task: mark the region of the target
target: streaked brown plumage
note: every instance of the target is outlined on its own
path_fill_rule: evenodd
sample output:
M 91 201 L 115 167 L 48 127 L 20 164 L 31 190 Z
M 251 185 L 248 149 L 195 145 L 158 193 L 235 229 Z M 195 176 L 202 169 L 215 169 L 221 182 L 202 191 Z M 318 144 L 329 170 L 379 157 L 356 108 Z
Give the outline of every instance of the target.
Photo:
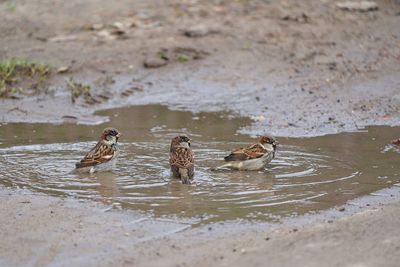
M 277 144 L 276 140 L 272 137 L 267 136 L 263 136 L 259 139 L 259 143 L 254 144 L 241 148 L 235 149 L 227 156 L 223 160 L 229 162 L 219 167 L 231 167 L 235 169 L 242 170 L 257 170 L 261 169 L 275 157 L 275 152 Z
M 194 156 L 193 152 L 190 147 L 190 139 L 185 136 L 178 136 L 173 138 L 171 142 L 170 151 L 170 155 L 169 160 L 171 171 L 173 175 L 181 180 L 183 184 L 189 184 L 192 182 L 189 180 L 193 179 L 194 173 Z
M 92 173 L 96 171 L 103 171 L 112 169 L 113 165 L 115 164 L 115 160 L 118 154 L 117 141 L 121 134 L 114 128 L 105 128 L 102 133 L 100 139 L 96 145 L 85 155 L 83 159 L 76 163 L 76 169 L 80 171 Z

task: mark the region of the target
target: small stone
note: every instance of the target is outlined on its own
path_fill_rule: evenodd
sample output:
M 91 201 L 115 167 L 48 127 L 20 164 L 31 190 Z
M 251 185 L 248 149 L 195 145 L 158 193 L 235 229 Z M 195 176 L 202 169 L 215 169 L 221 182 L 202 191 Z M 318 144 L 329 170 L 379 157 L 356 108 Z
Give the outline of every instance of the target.
M 49 38 L 50 43 L 51 42 L 69 42 L 77 40 L 77 36 L 75 35 L 57 35 L 59 36 L 55 36 L 51 38 Z
M 124 32 L 125 32 L 125 28 L 126 26 L 121 22 L 115 22 L 112 24 L 112 28 L 113 27 L 119 31 Z
M 91 24 L 90 30 L 97 31 L 98 31 L 104 28 L 104 25 L 101 23 L 96 23 L 92 25 Z
M 102 38 L 106 40 L 114 40 L 118 37 L 117 36 L 113 34 L 113 33 L 108 30 L 103 29 L 103 30 L 98 31 L 96 34 L 97 36 Z
M 202 37 L 207 35 L 211 32 L 203 25 L 197 25 L 183 30 L 183 34 L 188 37 Z
M 327 62 L 328 69 L 331 70 L 336 70 L 337 68 L 337 63 L 335 62 L 329 62 L 328 64 Z
M 292 21 L 297 22 L 304 23 L 308 22 L 309 18 L 309 16 L 308 15 L 304 13 L 299 13 L 301 14 L 286 14 L 281 17 L 282 20 L 288 21 Z
M 379 8 L 376 2 L 372 1 L 344 1 L 346 2 L 341 2 L 336 4 L 337 7 L 343 10 L 350 11 L 356 11 L 363 12 L 379 10 L 377 9 Z
M 266 237 L 265 240 L 265 241 L 269 241 L 270 239 L 270 237 Z
M 266 118 L 262 115 L 254 115 L 249 117 L 254 121 L 264 121 L 265 119 Z
M 70 67 L 68 66 L 62 66 L 58 68 L 56 72 L 59 73 L 65 73 L 69 71 Z
M 144 67 L 147 68 L 158 68 L 167 65 L 168 62 L 164 59 L 163 59 L 156 57 L 148 57 L 144 62 Z

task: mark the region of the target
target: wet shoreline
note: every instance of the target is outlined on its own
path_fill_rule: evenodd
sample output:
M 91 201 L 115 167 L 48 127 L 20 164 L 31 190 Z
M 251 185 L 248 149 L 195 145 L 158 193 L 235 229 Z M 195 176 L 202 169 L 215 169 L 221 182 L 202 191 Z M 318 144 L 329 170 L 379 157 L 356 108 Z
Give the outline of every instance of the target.
M 5 234 L 1 240 L 0 263 L 4 265 L 23 266 L 27 264 L 52 265 L 60 265 L 71 264 L 71 258 L 76 266 L 89 266 L 110 265 L 129 266 L 133 264 L 143 266 L 158 266 L 162 261 L 164 266 L 173 266 L 184 262 L 196 266 L 213 265 L 222 266 L 236 260 L 235 266 L 245 266 L 243 260 L 258 261 L 268 255 L 272 262 L 276 261 L 273 256 L 285 242 L 294 242 L 294 249 L 300 249 L 305 241 L 312 245 L 323 241 L 325 245 L 316 250 L 322 259 L 328 259 L 332 250 L 325 251 L 324 247 L 336 247 L 338 240 L 348 244 L 357 243 L 358 232 L 369 231 L 363 238 L 363 245 L 346 249 L 351 253 L 358 253 L 354 249 L 359 250 L 368 247 L 368 242 L 379 242 L 383 236 L 396 238 L 390 241 L 391 249 L 386 250 L 385 262 L 389 267 L 397 257 L 389 251 L 394 251 L 397 237 L 393 232 L 397 227 L 398 200 L 400 196 L 399 185 L 388 189 L 382 190 L 372 195 L 356 199 L 343 206 L 312 214 L 289 218 L 282 224 L 251 224 L 241 221 L 210 224 L 194 228 L 189 225 L 172 220 L 154 219 L 133 211 L 123 211 L 97 203 L 68 198 L 61 199 L 23 190 L 0 188 L 0 195 L 3 205 L 0 224 Z M 375 257 L 374 261 L 382 262 L 382 250 L 370 249 L 370 255 Z M 312 257 L 302 257 L 300 261 L 306 264 L 318 263 L 324 265 L 323 260 L 317 260 Z M 335 261 L 342 263 L 357 260 L 338 257 Z M 368 229 L 379 221 L 381 231 Z M 12 243 L 27 240 L 19 244 L 19 249 L 15 252 Z M 290 260 L 284 257 L 279 260 L 279 265 Z M 335 229 L 336 237 L 331 236 L 331 229 Z M 35 231 L 26 231 L 34 227 Z M 350 227 L 356 223 L 357 227 Z M 97 244 L 94 251 L 93 244 Z M 178 253 L 184 249 L 185 253 Z M 242 259 L 237 261 L 238 255 Z M 387 213 L 394 214 L 388 217 Z M 269 252 L 262 251 L 267 248 Z

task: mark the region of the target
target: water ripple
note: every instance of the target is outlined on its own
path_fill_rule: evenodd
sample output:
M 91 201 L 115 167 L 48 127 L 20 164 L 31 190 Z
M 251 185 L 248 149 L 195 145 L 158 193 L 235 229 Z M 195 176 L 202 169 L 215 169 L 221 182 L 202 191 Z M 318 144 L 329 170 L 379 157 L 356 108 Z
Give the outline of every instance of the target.
M 148 142 L 120 143 L 120 158 L 115 172 L 87 175 L 70 173 L 75 163 L 95 142 L 90 142 L 16 146 L 0 149 L 0 166 L 4 170 L 2 183 L 15 186 L 24 187 L 54 195 L 67 195 L 115 202 L 116 201 L 127 207 L 149 211 L 161 215 L 175 214 L 193 217 L 206 214 L 208 218 L 231 219 L 244 217 L 253 218 L 255 213 L 265 216 L 278 206 L 282 207 L 279 212 L 284 212 L 287 205 L 297 205 L 322 198 L 335 192 L 324 185 L 330 183 L 352 183 L 361 174 L 338 159 L 319 153 L 306 152 L 294 146 L 281 146 L 276 158 L 265 171 L 252 172 L 222 171 L 210 171 L 222 161 L 213 159 L 226 155 L 227 148 L 241 145 L 240 143 L 218 142 L 203 143 L 198 141 L 194 150 L 196 157 L 196 176 L 192 186 L 181 185 L 178 180 L 171 178 L 168 166 L 168 135 L 161 135 L 163 127 L 151 130 L 159 136 L 159 142 Z

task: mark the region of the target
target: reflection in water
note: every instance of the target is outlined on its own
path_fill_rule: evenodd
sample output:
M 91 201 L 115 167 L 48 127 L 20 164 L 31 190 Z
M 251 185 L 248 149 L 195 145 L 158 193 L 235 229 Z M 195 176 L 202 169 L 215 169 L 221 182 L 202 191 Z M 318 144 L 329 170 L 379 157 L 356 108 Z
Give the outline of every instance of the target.
M 265 171 L 254 172 L 210 170 L 221 163 L 221 159 L 233 148 L 254 141 L 247 137 L 235 134 L 237 129 L 250 123 L 247 119 L 232 119 L 226 114 L 201 113 L 194 115 L 189 112 L 170 111 L 162 106 L 146 106 L 111 110 L 101 113 L 111 117 L 111 124 L 96 126 L 33 124 L 10 124 L 0 126 L 0 167 L 2 171 L 0 183 L 6 186 L 16 186 L 59 196 L 73 196 L 93 199 L 109 203 L 119 203 L 125 208 L 139 209 L 152 213 L 156 216 L 177 216 L 188 219 L 193 223 L 238 219 L 273 220 L 278 215 L 298 214 L 334 206 L 360 195 L 364 195 L 399 182 L 400 178 L 399 156 L 394 149 L 385 149 L 385 144 L 397 136 L 400 128 L 380 127 L 369 127 L 367 132 L 341 134 L 312 138 L 280 138 L 280 146 L 276 157 Z M 120 157 L 115 172 L 97 173 L 91 175 L 71 173 L 75 162 L 80 159 L 87 150 L 93 146 L 103 128 L 112 125 L 122 132 Z M 170 178 L 168 162 L 168 150 L 170 139 L 178 133 L 186 133 L 194 140 L 192 146 L 196 156 L 196 172 L 193 186 L 182 185 L 177 179 Z
M 115 173 L 111 172 L 103 172 L 101 173 L 95 173 L 89 176 L 89 177 L 92 181 L 96 181 L 100 184 L 99 185 L 96 189 L 100 195 L 100 196 L 105 198 L 107 199 L 111 198 L 118 197 L 120 193 L 118 186 L 116 182 L 117 181 L 117 177 Z

